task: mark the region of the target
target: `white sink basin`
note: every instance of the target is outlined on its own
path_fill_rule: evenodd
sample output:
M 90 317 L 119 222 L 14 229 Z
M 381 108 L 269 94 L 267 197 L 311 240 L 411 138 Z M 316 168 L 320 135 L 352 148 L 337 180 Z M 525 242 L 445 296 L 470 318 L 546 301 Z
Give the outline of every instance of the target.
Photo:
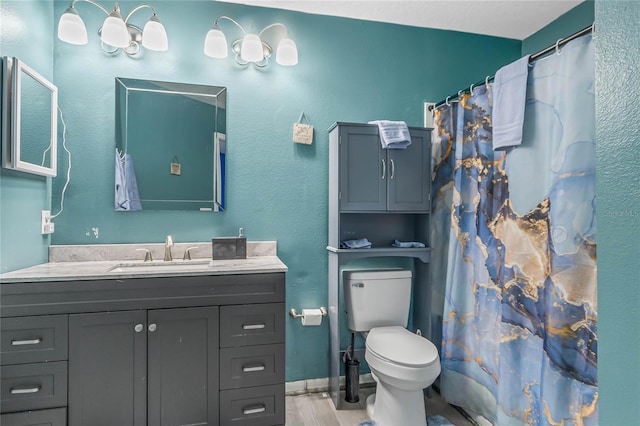
M 112 267 L 106 272 L 115 273 L 136 273 L 151 272 L 186 271 L 203 270 L 209 267 L 211 261 L 205 259 L 203 260 L 190 260 L 182 261 L 178 260 L 172 261 L 155 261 L 149 262 L 123 263 Z

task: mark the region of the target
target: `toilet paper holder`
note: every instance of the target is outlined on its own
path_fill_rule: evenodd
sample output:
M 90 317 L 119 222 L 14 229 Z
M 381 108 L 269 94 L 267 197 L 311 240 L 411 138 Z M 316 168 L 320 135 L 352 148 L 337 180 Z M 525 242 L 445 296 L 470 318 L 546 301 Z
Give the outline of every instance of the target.
M 302 318 L 303 316 L 303 314 L 298 314 L 295 308 L 291 308 L 289 312 L 289 315 L 296 319 L 298 318 Z M 327 311 L 325 307 L 320 307 L 319 309 L 321 312 L 323 317 L 325 317 L 327 315 Z

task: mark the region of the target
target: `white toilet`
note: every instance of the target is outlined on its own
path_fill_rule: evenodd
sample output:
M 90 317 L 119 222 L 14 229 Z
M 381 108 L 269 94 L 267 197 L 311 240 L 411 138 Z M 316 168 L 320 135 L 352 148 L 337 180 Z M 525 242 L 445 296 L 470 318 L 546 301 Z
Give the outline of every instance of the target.
M 343 271 L 343 282 L 349 330 L 356 332 L 363 332 L 366 338 L 365 358 L 377 383 L 376 394 L 367 399 L 367 410 L 378 426 L 426 426 L 426 415 L 424 406 L 423 389 L 431 385 L 440 373 L 440 362 L 436 347 L 428 340 L 411 332 L 406 329 L 409 314 L 411 297 L 411 271 L 398 269 L 375 270 Z

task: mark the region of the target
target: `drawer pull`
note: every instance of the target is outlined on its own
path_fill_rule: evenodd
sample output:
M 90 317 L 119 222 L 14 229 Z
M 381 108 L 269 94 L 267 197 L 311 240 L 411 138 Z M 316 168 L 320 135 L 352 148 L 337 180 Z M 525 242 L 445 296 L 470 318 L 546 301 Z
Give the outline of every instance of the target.
M 243 414 L 245 415 L 256 414 L 261 413 L 266 411 L 266 406 L 263 405 L 255 407 L 248 408 L 244 408 L 243 410 Z
M 261 364 L 263 365 L 245 366 L 247 367 L 243 366 L 242 371 L 245 372 L 253 372 L 264 371 L 265 369 L 265 365 Z
M 41 338 L 36 338 L 34 339 L 16 340 L 12 340 L 11 343 L 12 347 L 13 346 L 37 345 L 39 344 L 43 341 L 42 340 Z
M 263 323 L 261 324 L 252 324 L 244 325 L 241 327 L 245 330 L 249 330 L 264 329 L 266 326 L 267 325 Z
M 31 394 L 36 393 L 40 391 L 40 386 L 35 386 L 37 387 L 23 388 L 14 388 L 10 389 L 10 393 L 13 395 L 24 394 Z

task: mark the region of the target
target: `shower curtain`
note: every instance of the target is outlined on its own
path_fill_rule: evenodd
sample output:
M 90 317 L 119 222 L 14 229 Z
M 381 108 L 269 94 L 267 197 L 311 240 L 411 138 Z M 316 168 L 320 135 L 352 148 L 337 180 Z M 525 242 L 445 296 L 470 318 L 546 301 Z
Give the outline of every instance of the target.
M 480 86 L 454 103 L 437 109 L 433 178 L 432 275 L 433 291 L 445 305 L 432 305 L 432 319 L 441 317 L 442 326 L 440 391 L 446 400 L 498 425 L 597 425 L 597 320 L 596 275 L 594 48 L 590 34 L 568 43 L 558 52 L 535 63 L 529 73 L 522 146 L 493 152 L 491 122 L 491 87 Z

